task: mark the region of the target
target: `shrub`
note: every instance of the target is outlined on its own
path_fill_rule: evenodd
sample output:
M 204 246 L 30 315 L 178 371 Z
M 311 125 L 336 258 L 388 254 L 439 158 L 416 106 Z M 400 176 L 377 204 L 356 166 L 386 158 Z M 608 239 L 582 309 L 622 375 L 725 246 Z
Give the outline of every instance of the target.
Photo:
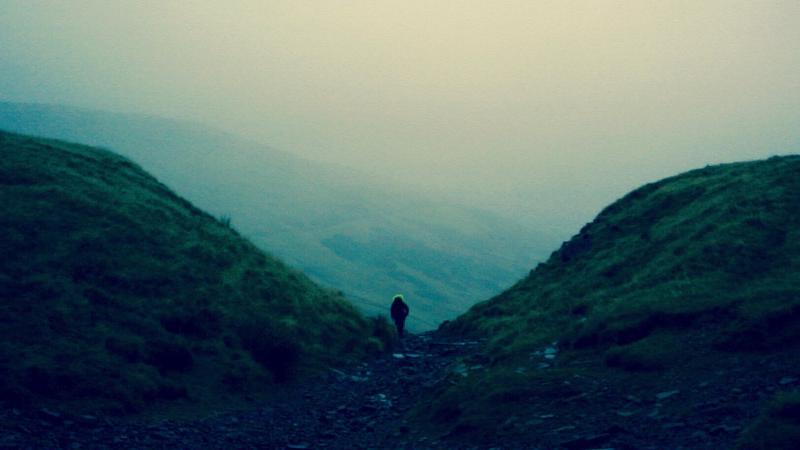
M 173 383 L 162 383 L 154 390 L 156 391 L 146 393 L 151 399 L 174 400 L 184 398 L 188 398 L 188 392 L 185 386 Z
M 159 369 L 161 373 L 172 371 L 184 372 L 190 370 L 194 362 L 191 352 L 184 346 L 176 342 L 161 340 L 153 340 L 147 342 L 147 350 L 148 352 L 146 362 L 151 365 Z
M 184 336 L 200 338 L 206 338 L 214 336 L 220 331 L 221 325 L 221 316 L 219 312 L 211 310 L 207 308 L 203 308 L 197 311 L 187 312 L 174 312 L 162 317 L 160 321 L 162 325 L 167 331 Z
M 674 366 L 686 357 L 683 352 L 674 350 L 680 348 L 682 336 L 676 332 L 672 333 L 660 332 L 632 344 L 611 347 L 605 354 L 605 364 L 609 367 L 614 367 L 633 372 L 659 371 Z
M 658 371 L 665 368 L 663 363 L 654 356 L 630 347 L 613 347 L 606 352 L 605 359 L 605 364 L 609 367 L 613 367 L 620 368 L 624 370 L 632 372 L 649 371 Z
M 121 357 L 127 361 L 133 363 L 141 360 L 142 354 L 141 343 L 136 341 L 112 337 L 106 339 L 105 346 L 108 351 Z
M 0 367 L 0 394 L 0 401 L 5 402 L 12 406 L 18 407 L 27 405 L 30 400 L 31 396 L 30 392 L 22 386 L 18 384 L 16 380 L 7 372 L 9 372 L 6 367 Z
M 73 374 L 47 366 L 30 366 L 25 371 L 25 376 L 24 383 L 26 388 L 33 393 L 52 397 L 69 390 L 75 386 L 76 380 Z
M 367 354 L 375 355 L 380 354 L 386 351 L 386 347 L 383 342 L 379 339 L 371 335 L 366 341 L 364 345 L 364 349 Z
M 272 321 L 250 318 L 242 322 L 238 327 L 238 331 L 243 347 L 249 351 L 254 360 L 271 372 L 277 382 L 286 382 L 295 371 L 300 360 L 302 349 L 295 336 L 294 332 L 287 326 L 276 323 Z
M 390 351 L 393 349 L 396 338 L 396 332 L 394 327 L 385 315 L 379 315 L 371 318 L 371 326 L 372 328 L 370 340 L 374 339 L 380 343 L 383 351 Z

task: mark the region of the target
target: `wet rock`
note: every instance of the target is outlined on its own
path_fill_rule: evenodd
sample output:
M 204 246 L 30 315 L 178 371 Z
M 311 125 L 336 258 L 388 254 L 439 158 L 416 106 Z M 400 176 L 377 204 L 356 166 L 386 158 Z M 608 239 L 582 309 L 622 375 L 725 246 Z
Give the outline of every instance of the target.
M 679 391 L 681 390 L 669 390 L 671 391 L 666 391 L 658 393 L 655 396 L 657 400 L 664 400 L 673 396 L 681 392 Z
M 691 438 L 694 440 L 701 441 L 705 441 L 709 436 L 707 433 L 701 430 L 699 430 L 692 433 Z
M 430 389 L 433 388 L 438 385 L 438 383 L 442 380 L 427 380 L 422 383 L 422 387 L 426 389 Z
M 623 427 L 617 424 L 611 426 L 605 430 L 605 433 L 612 435 L 617 435 L 621 434 L 630 433 L 630 431 Z
M 611 435 L 604 433 L 595 435 L 580 437 L 567 441 L 561 443 L 560 446 L 569 450 L 586 450 L 596 448 L 606 442 L 611 438 Z
M 581 393 L 578 393 L 574 395 L 568 397 L 563 400 L 566 402 L 581 402 L 585 403 L 587 400 L 589 396 L 589 394 L 585 392 Z
M 62 420 L 62 414 L 58 412 L 51 410 L 47 408 L 43 408 L 39 410 L 39 415 L 44 419 L 53 422 L 58 422 Z
M 624 398 L 627 400 L 634 403 L 642 403 L 642 401 L 639 397 L 632 395 L 628 395 Z
M 732 434 L 737 433 L 741 428 L 737 426 L 728 425 L 719 425 L 712 427 L 709 431 L 710 434 L 716 436 L 722 434 Z
M 91 415 L 85 414 L 87 415 L 82 415 L 78 416 L 79 421 L 84 424 L 93 424 L 97 422 L 97 417 L 93 415 Z
M 512 428 L 517 424 L 518 420 L 519 420 L 517 416 L 512 415 L 507 419 L 504 422 L 501 426 L 502 429 L 506 429 L 507 430 Z
M 373 414 L 379 410 L 376 406 L 369 404 L 365 404 L 360 407 L 360 412 L 368 414 Z
M 452 370 L 452 372 L 463 377 L 469 376 L 468 375 L 468 370 L 467 366 L 463 362 L 459 362 Z
M 177 436 L 174 432 L 167 430 L 157 430 L 150 434 L 154 437 L 165 440 L 175 440 Z

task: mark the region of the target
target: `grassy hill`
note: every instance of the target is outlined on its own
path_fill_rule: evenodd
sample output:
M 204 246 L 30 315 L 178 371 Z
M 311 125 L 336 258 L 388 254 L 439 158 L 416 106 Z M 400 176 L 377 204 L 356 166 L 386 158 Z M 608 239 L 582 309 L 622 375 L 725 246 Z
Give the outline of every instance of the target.
M 128 159 L 102 149 L 0 132 L 0 253 L 0 399 L 15 405 L 68 405 L 79 410 L 96 409 L 121 412 L 140 411 L 155 402 L 177 400 L 187 403 L 217 402 L 234 404 L 246 396 L 257 397 L 273 383 L 291 379 L 298 373 L 381 350 L 384 342 L 371 335 L 385 330 L 381 323 L 364 318 L 341 294 L 321 288 L 299 272 L 257 249 L 228 225 L 203 212 L 175 194 Z
M 708 167 L 645 185 L 606 208 L 547 260 L 505 292 L 479 304 L 444 328 L 446 332 L 488 339 L 486 354 L 466 376 L 454 376 L 452 384 L 442 384 L 431 402 L 420 410 L 417 417 L 442 432 L 490 435 L 499 431 L 510 416 L 529 418 L 537 413 L 533 405 L 545 398 L 565 398 L 581 393 L 576 380 L 602 380 L 609 398 L 624 399 L 627 394 L 676 383 L 692 383 L 754 365 L 738 377 L 744 382 L 765 378 L 769 366 L 780 368 L 796 354 L 800 340 L 800 156 Z M 735 404 L 727 390 L 716 399 Z M 769 365 L 760 360 L 776 355 Z M 594 392 L 588 383 L 583 392 Z
M 414 193 L 413 186 L 393 187 L 345 168 L 314 163 L 201 125 L 147 116 L 91 111 L 58 106 L 0 102 L 0 129 L 103 146 L 132 159 L 190 201 L 217 216 L 226 216 L 249 240 L 304 271 L 321 284 L 342 289 L 355 304 L 368 313 L 384 313 L 394 293 L 404 293 L 413 310 L 408 324 L 411 330 L 433 329 L 442 321 L 462 313 L 477 301 L 494 295 L 523 275 L 530 266 L 543 259 L 558 240 L 549 233 L 482 211 L 431 199 Z

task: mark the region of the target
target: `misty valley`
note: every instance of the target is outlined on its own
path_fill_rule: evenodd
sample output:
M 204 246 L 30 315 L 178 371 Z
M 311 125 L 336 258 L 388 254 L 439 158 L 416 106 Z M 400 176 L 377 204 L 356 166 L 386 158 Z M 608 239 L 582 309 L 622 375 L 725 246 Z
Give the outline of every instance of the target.
M 339 232 L 309 244 L 283 233 L 284 245 L 320 245 L 342 260 L 372 269 L 368 274 L 347 275 L 339 286 L 365 286 L 364 297 L 325 287 L 260 249 L 268 240 L 239 231 L 233 221 L 203 212 L 128 159 L 105 149 L 5 132 L 1 134 L 4 256 L 1 284 L 3 295 L 3 413 L 6 445 L 37 448 L 77 443 L 87 447 L 184 448 L 227 446 L 269 448 L 479 448 L 500 445 L 516 448 L 651 448 L 774 445 L 795 434 L 800 333 L 800 300 L 797 283 L 800 157 L 785 157 L 699 169 L 641 187 L 611 205 L 521 280 L 501 292 L 492 282 L 514 272 L 508 257 L 504 271 L 479 258 L 481 246 L 505 242 L 489 233 L 466 236 L 445 228 L 429 240 L 440 249 L 458 249 L 453 255 L 421 244 L 383 224 L 368 225 L 370 216 L 394 217 L 388 208 L 368 212 L 365 201 L 355 237 L 347 234 L 349 221 L 314 210 Z M 406 291 L 412 335 L 399 338 L 387 314 L 391 288 Z M 423 280 L 432 280 L 462 295 L 438 310 L 429 301 L 448 302 Z M 233 197 L 240 194 L 202 178 L 203 188 Z M 474 283 L 499 294 L 475 304 Z M 408 231 L 423 229 L 430 215 L 406 225 Z M 309 273 L 322 280 L 322 269 Z
M 409 328 L 419 331 L 435 329 L 441 322 L 455 317 L 474 303 L 497 292 L 527 272 L 534 263 L 544 260 L 557 242 L 557 234 L 545 228 L 538 232 L 535 224 L 523 224 L 483 210 L 430 199 L 412 191 L 384 185 L 360 173 L 331 165 L 314 163 L 196 124 L 143 116 L 107 113 L 73 108 L 0 102 L 0 129 L 100 146 L 114 150 L 132 159 L 195 204 L 218 217 L 224 217 L 258 246 L 299 268 L 323 285 L 341 290 L 367 314 L 385 313 L 385 301 L 397 291 L 407 293 L 418 306 L 418 313 L 409 320 Z
M 497 2 L 236 0 L 231 2 L 75 1 L 71 2 L 0 0 L 0 449 L 553 450 L 792 450 L 800 448 L 800 96 L 800 2 L 736 0 L 502 1 Z

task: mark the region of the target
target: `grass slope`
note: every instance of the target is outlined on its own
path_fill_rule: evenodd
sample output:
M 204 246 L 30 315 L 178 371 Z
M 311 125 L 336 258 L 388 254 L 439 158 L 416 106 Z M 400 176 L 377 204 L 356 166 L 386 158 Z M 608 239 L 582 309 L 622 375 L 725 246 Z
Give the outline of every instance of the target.
M 260 251 L 231 228 L 191 205 L 125 158 L 100 149 L 0 132 L 0 253 L 0 399 L 19 405 L 65 404 L 75 408 L 138 411 L 159 400 L 222 402 L 260 394 L 272 383 L 291 379 L 297 372 L 380 350 L 383 343 L 370 335 L 383 327 L 365 318 L 339 294 L 320 288 L 303 275 Z
M 531 273 L 502 294 L 481 303 L 445 327 L 447 332 L 487 338 L 486 370 L 476 371 L 439 390 L 438 395 L 418 413 L 417 417 L 446 430 L 495 430 L 512 414 L 522 414 L 526 397 L 569 396 L 562 381 L 575 376 L 596 376 L 600 373 L 630 377 L 626 383 L 643 382 L 653 373 L 690 371 L 693 359 L 706 358 L 696 366 L 713 365 L 714 358 L 757 351 L 763 354 L 795 348 L 800 337 L 800 157 L 793 156 L 702 168 L 641 187 L 610 206 Z M 557 341 L 561 366 L 541 372 L 530 368 L 537 355 Z M 573 368 L 566 362 L 597 354 L 594 365 Z M 691 353 L 687 348 L 699 342 Z

